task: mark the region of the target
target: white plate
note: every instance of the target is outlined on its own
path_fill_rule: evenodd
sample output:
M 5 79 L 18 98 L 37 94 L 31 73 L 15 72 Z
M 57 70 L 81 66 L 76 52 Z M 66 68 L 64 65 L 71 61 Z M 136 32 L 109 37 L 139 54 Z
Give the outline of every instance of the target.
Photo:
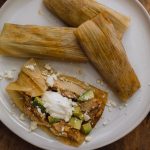
M 113 142 L 119 139 L 128 133 L 136 127 L 145 117 L 148 113 L 150 109 L 150 86 L 147 85 L 150 84 L 150 68 L 149 70 L 150 62 L 150 20 L 147 13 L 139 3 L 138 1 L 132 0 L 98 0 L 101 2 L 131 17 L 132 20 L 131 25 L 124 37 L 123 42 L 127 52 L 128 57 L 138 76 L 141 82 L 142 87 L 130 100 L 127 107 L 121 107 L 124 106 L 112 93 L 105 84 L 101 89 L 107 89 L 110 93 L 109 99 L 113 100 L 117 105 L 117 107 L 111 109 L 110 113 L 106 107 L 103 117 L 105 117 L 99 121 L 96 127 L 89 136 L 92 136 L 92 141 L 88 143 L 85 143 L 77 149 L 86 150 L 98 148 Z M 39 129 L 32 133 L 28 133 L 29 122 L 28 118 L 23 122 L 19 120 L 19 116 L 20 112 L 10 104 L 10 100 L 6 92 L 5 93 L 5 88 L 9 81 L 0 81 L 0 117 L 2 122 L 15 133 L 22 138 L 27 141 L 39 147 L 46 149 L 57 149 L 74 150 L 78 148 L 70 147 L 60 143 L 47 135 Z M 43 5 L 41 0 L 8 0 L 7 2 L 0 11 L 0 29 L 2 29 L 4 23 L 7 22 L 22 24 L 33 24 L 42 25 L 61 26 L 65 25 L 63 23 L 47 11 Z M 93 84 L 98 87 L 101 87 L 101 86 L 96 83 L 96 79 L 100 78 L 96 71 L 88 64 L 72 64 L 55 62 L 51 62 L 52 66 L 54 66 L 58 71 L 62 71 L 64 73 L 76 76 L 80 79 L 88 82 Z M 20 66 L 27 60 L 4 57 L 0 57 L 0 72 L 3 73 L 8 70 L 15 68 L 19 71 Z M 82 67 L 82 74 L 78 76 L 77 71 Z M 109 123 L 105 126 L 102 126 L 104 122 Z

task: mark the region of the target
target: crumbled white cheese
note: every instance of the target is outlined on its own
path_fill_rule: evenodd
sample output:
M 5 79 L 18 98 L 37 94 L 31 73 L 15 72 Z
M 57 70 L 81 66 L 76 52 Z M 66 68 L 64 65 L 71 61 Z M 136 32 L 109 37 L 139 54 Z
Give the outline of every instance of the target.
M 37 106 L 38 107 L 36 107 L 38 112 L 42 118 L 45 118 L 45 113 L 42 113 L 41 109 Z
M 42 98 L 45 109 L 46 107 L 46 112 L 50 114 L 52 117 L 62 119 L 66 121 L 67 122 L 69 121 L 72 115 L 73 108 L 72 103 L 73 102 L 66 97 L 64 97 L 60 94 L 57 92 L 47 91 L 43 94 Z
M 89 121 L 91 119 L 89 115 L 86 113 L 84 113 L 84 119 L 85 121 Z
M 57 75 L 55 74 L 50 75 L 53 76 L 54 80 L 57 80 Z
M 57 76 L 55 74 L 51 74 L 53 75 L 48 76 L 46 82 L 49 87 L 53 87 L 54 84 L 57 79 Z
M 111 112 L 112 112 L 112 110 L 109 106 L 108 108 L 108 111 Z
M 45 64 L 44 68 L 45 66 L 45 69 L 50 70 L 52 70 L 52 68 L 50 64 Z
M 31 121 L 30 128 L 29 130 L 32 131 L 36 129 L 37 129 L 37 122 L 33 121 Z
M 112 107 L 116 107 L 117 106 L 115 102 L 114 101 L 110 101 Z
M 22 113 L 19 118 L 21 121 L 24 121 L 25 119 L 24 113 Z
M 6 71 L 2 74 L 0 74 L 0 80 L 4 79 L 9 80 L 10 80 L 14 79 L 14 75 L 15 71 L 13 68 L 12 70 Z
M 107 107 L 111 107 L 111 104 L 109 100 L 106 105 Z
M 86 136 L 85 140 L 86 142 L 90 142 L 92 139 L 92 137 L 90 136 Z
M 106 105 L 108 107 L 114 107 L 115 108 L 117 106 L 115 102 L 110 100 L 109 100 Z
M 119 110 L 121 110 L 127 107 L 129 105 L 126 103 L 124 104 L 120 106 L 119 105 Z
M 77 106 L 77 103 L 72 101 L 72 106 Z
M 42 114 L 41 110 L 38 106 L 37 109 L 38 113 Z
M 96 82 L 102 86 L 104 85 L 103 80 L 99 80 L 99 78 Z
M 124 107 L 127 107 L 128 106 L 127 102 L 125 105 L 124 103 Z
M 100 82 L 99 78 L 96 82 L 99 84 Z
M 123 108 L 123 106 L 119 106 L 119 110 L 122 110 Z
M 49 76 L 46 81 L 46 82 L 49 87 L 53 87 L 54 83 L 55 82 L 53 77 L 51 76 Z
M 28 70 L 34 71 L 35 69 L 34 65 L 29 65 L 25 66 L 25 68 L 30 69 Z
M 61 132 L 64 132 L 64 129 L 66 128 L 62 127 L 61 130 Z
M 3 78 L 4 76 L 4 78 L 9 80 L 14 79 L 14 76 L 13 71 L 6 71 L 4 74 Z
M 108 124 L 107 120 L 106 122 L 105 120 L 102 124 L 104 125 L 102 126 L 107 126 Z

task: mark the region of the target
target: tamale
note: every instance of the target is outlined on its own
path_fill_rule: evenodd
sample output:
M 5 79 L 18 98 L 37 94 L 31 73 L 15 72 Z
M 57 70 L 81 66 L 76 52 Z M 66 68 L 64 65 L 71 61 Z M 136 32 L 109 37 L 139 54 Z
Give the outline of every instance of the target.
M 130 22 L 130 21 L 129 17 L 124 16 L 124 15 L 119 13 L 114 10 L 103 5 L 95 1 L 91 0 L 44 0 L 44 2 L 47 8 L 53 13 L 57 16 L 63 21 L 70 26 L 77 27 L 87 20 L 91 19 L 97 15 L 100 14 L 107 14 L 109 18 L 112 22 L 115 28 L 119 38 L 120 39 L 122 38 L 124 33 L 128 27 Z
M 76 121 L 80 121 L 81 125 L 90 124 L 91 130 L 92 130 L 100 118 L 104 110 L 107 100 L 107 93 L 90 85 L 85 84 L 84 82 L 80 81 L 76 78 L 65 75 L 59 74 L 55 71 L 52 67 L 51 70 L 46 70 L 45 65 L 34 59 L 30 59 L 22 68 L 17 81 L 13 82 L 8 85 L 6 89 L 13 102 L 14 102 L 19 109 L 33 121 L 37 122 L 37 125 L 46 132 L 57 139 L 66 144 L 73 146 L 78 146 L 84 142 L 86 135 L 87 137 L 87 131 L 86 134 L 80 129 L 78 129 L 70 124 L 70 120 L 76 119 Z M 58 120 L 52 123 L 48 120 L 53 116 L 46 111 L 46 103 L 44 103 L 43 94 L 49 92 L 60 94 L 67 99 L 74 109 L 72 109 L 73 113 L 69 122 L 62 119 Z M 84 101 L 78 101 L 78 99 L 81 95 L 87 91 L 87 90 L 91 90 L 93 92 L 93 96 L 89 99 Z M 55 79 L 52 86 L 47 88 L 45 85 L 48 78 L 54 75 L 57 75 L 57 79 Z M 85 121 L 83 117 L 84 113 L 89 116 L 89 120 Z M 43 79 L 45 82 L 44 86 L 40 87 L 39 86 L 41 82 L 43 86 Z M 61 111 L 65 110 L 65 104 L 64 102 Z M 78 113 L 74 113 L 76 108 L 78 108 Z M 48 73 L 43 75 L 42 73 L 43 71 Z M 31 69 L 31 66 L 34 66 L 34 69 Z M 40 80 L 41 81 L 37 82 L 37 78 Z M 60 100 L 58 104 L 60 105 Z M 39 93 L 36 91 L 40 91 Z M 60 110 L 58 109 L 56 112 Z M 38 97 L 38 102 L 37 100 Z M 79 111 L 80 108 L 80 113 Z
M 140 83 L 131 65 L 130 64 L 128 59 L 124 48 L 121 42 L 117 37 L 115 30 L 112 24 L 109 20 L 110 19 L 106 18 L 102 15 L 98 15 L 94 20 L 96 23 L 92 21 L 88 21 L 84 23 L 78 28 L 76 29 L 75 34 L 78 40 L 78 41 L 91 62 L 99 72 L 105 80 L 112 88 L 119 97 L 120 99 L 125 100 L 126 100 L 132 96 L 140 87 Z
M 87 59 L 81 50 L 80 46 L 79 46 L 73 33 L 74 29 L 75 28 L 60 27 L 56 27 L 56 28 L 32 25 L 22 25 L 10 24 L 6 23 L 0 36 L 0 55 L 19 57 L 28 57 L 43 58 L 47 58 L 66 61 L 84 62 L 88 60 Z

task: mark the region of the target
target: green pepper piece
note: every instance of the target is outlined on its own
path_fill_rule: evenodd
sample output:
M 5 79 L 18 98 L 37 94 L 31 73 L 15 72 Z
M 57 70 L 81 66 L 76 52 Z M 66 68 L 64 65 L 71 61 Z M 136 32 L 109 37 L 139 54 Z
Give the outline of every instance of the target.
M 73 114 L 74 116 L 82 120 L 84 120 L 84 115 L 83 115 L 79 106 L 76 106 L 74 109 Z
M 35 97 L 32 103 L 32 106 L 35 107 L 39 107 L 40 108 L 42 113 L 45 113 L 46 111 L 45 106 L 44 108 L 43 103 L 41 99 L 42 98 L 36 97 Z
M 78 101 L 87 101 L 93 98 L 94 98 L 94 92 L 91 90 L 89 90 L 87 91 L 81 95 L 78 99 Z
M 87 135 L 88 134 L 91 132 L 92 128 L 91 124 L 90 123 L 89 121 L 88 123 L 84 124 L 83 124 L 81 129 L 83 133 Z
M 84 116 L 82 112 L 81 112 L 78 117 L 80 120 L 84 120 Z
M 49 116 L 48 115 L 48 120 L 50 124 L 56 123 L 61 121 L 60 120 L 60 119 Z
M 74 128 L 78 130 L 82 129 L 81 128 L 82 120 L 79 119 L 75 117 L 72 117 L 69 122 L 70 125 Z

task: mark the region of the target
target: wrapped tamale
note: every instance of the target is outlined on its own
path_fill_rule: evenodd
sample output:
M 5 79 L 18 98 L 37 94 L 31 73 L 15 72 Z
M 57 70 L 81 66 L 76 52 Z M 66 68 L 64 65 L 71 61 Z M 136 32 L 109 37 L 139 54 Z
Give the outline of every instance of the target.
M 94 17 L 94 22 L 92 21 L 88 21 L 84 23 L 78 28 L 76 29 L 75 34 L 78 40 L 86 55 L 105 80 L 112 88 L 119 97 L 120 99 L 125 100 L 129 99 L 140 87 L 140 83 L 131 65 L 130 64 L 123 46 L 119 39 L 118 39 L 114 28 L 113 25 L 109 19 L 102 15 L 98 15 L 95 19 Z
M 47 58 L 59 60 L 68 61 L 83 62 L 88 60 L 80 49 L 80 46 L 79 46 L 73 33 L 74 29 L 75 28 L 59 27 L 53 27 L 55 28 L 50 27 L 31 25 L 21 25 L 11 24 L 5 23 L 4 27 L 0 36 L 0 55 L 19 57 L 26 57 Z
M 104 110 L 107 100 L 107 93 L 103 91 L 76 79 L 76 78 L 65 75 L 59 74 L 48 64 L 44 64 L 34 59 L 30 59 L 27 63 L 24 64 L 18 77 L 17 81 L 13 82 L 8 85 L 6 89 L 8 93 L 12 100 L 20 110 L 42 129 L 50 135 L 54 137 L 65 144 L 73 146 L 78 146 L 84 142 L 85 138 L 92 130 L 100 118 Z
M 112 22 L 117 32 L 119 39 L 121 39 L 124 33 L 128 27 L 130 22 L 130 21 L 129 17 L 124 16 L 124 15 L 119 13 L 114 10 L 103 5 L 95 1 L 91 0 L 44 0 L 44 2 L 47 8 L 53 13 L 57 16 L 63 21 L 70 26 L 77 27 L 87 20 L 91 19 L 97 15 L 100 14 L 107 14 L 109 18 Z

